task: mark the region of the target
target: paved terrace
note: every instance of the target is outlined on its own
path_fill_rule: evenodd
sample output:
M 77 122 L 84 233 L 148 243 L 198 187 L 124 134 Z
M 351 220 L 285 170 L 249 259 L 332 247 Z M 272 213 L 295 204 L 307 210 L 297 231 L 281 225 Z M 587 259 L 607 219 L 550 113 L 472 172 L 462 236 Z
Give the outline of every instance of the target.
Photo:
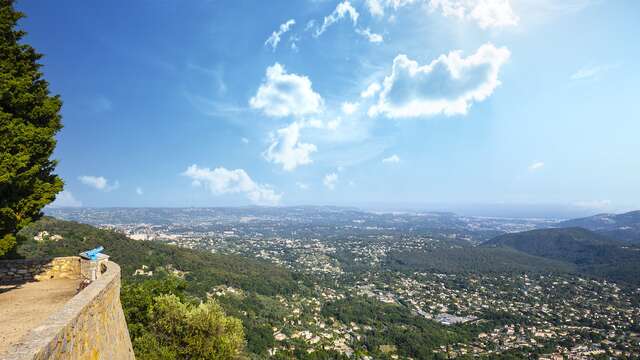
M 9 345 L 18 342 L 28 331 L 41 325 L 49 316 L 62 308 L 66 302 L 76 295 L 79 283 L 78 279 L 53 279 L 44 281 L 34 281 L 13 285 L 0 285 L 0 355 L 8 349 Z

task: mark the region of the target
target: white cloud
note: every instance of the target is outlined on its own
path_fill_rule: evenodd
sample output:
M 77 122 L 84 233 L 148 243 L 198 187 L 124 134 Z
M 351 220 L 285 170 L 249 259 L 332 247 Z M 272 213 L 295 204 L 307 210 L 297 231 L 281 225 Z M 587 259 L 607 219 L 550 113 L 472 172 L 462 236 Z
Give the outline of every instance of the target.
M 249 139 L 245 138 L 247 137 L 243 137 L 242 136 L 241 141 L 243 144 L 247 144 L 249 143 Z
M 334 190 L 338 181 L 338 175 L 335 173 L 329 173 L 331 174 L 326 174 L 323 179 L 323 183 L 325 187 L 326 187 L 330 190 Z
M 400 161 L 400 159 L 398 155 L 394 154 L 390 156 L 382 159 L 382 163 L 388 164 L 392 164 L 399 163 Z
M 312 83 L 308 77 L 301 75 L 287 73 L 284 67 L 277 62 L 274 65 L 267 68 L 265 81 L 261 84 L 255 96 L 250 99 L 249 103 L 252 108 L 262 110 L 266 115 L 276 117 L 282 117 L 291 115 L 295 116 L 306 115 L 319 112 L 323 104 L 323 100 L 321 96 L 312 90 Z
M 369 42 L 376 43 L 380 43 L 384 41 L 384 39 L 382 35 L 375 33 L 371 32 L 370 28 L 360 29 L 359 28 L 354 31 L 360 35 L 361 35 L 366 38 Z
M 455 17 L 461 19 L 475 21 L 482 29 L 493 28 L 497 28 L 517 25 L 519 21 L 519 17 L 514 13 L 509 0 L 429 0 L 429 6 L 431 11 L 440 11 L 445 17 Z
M 292 51 L 297 52 L 299 51 L 299 46 L 298 48 L 297 44 L 300 40 L 300 38 L 296 35 L 292 35 L 291 37 L 290 35 L 289 41 L 291 45 L 290 46 Z
M 306 32 L 310 30 L 315 27 L 315 21 L 314 19 L 310 19 L 305 26 L 304 31 Z
M 373 16 L 379 16 L 384 15 L 384 8 L 390 8 L 394 10 L 398 10 L 400 8 L 417 3 L 427 1 L 425 0 L 378 0 L 370 2 L 368 0 L 367 5 L 369 10 Z M 377 3 L 371 6 L 371 3 Z
M 193 186 L 203 186 L 215 195 L 242 193 L 254 204 L 261 205 L 276 205 L 280 202 L 282 195 L 277 193 L 269 186 L 255 183 L 243 169 L 229 170 L 223 167 L 219 167 L 212 170 L 208 168 L 202 168 L 194 164 L 188 167 L 182 175 L 191 178 Z
M 465 58 L 461 56 L 461 51 L 453 51 L 446 55 L 442 55 L 428 65 L 420 66 L 416 61 L 410 60 L 405 54 L 398 55 L 394 60 L 391 74 L 384 79 L 382 91 L 378 94 L 378 102 L 369 109 L 369 116 L 382 114 L 392 118 L 411 117 L 435 115 L 443 113 L 448 116 L 459 114 L 466 114 L 472 103 L 482 101 L 492 94 L 496 87 L 500 85 L 498 78 L 500 67 L 510 58 L 510 52 L 506 47 L 498 48 L 488 42 L 479 48 L 475 54 Z
M 140 187 L 136 187 L 136 191 L 135 189 L 137 195 L 143 195 L 143 189 Z
M 359 103 L 347 102 L 343 102 L 341 106 L 341 108 L 342 112 L 348 115 L 350 115 L 357 111 L 358 107 L 359 107 Z
M 49 206 L 54 207 L 81 207 L 82 205 L 81 201 L 77 200 L 74 196 L 70 191 L 64 190 L 56 195 L 56 200 Z
M 371 83 L 365 90 L 361 92 L 360 96 L 363 98 L 368 98 L 373 96 L 378 93 L 381 89 L 381 87 L 379 83 Z
M 309 185 L 305 183 L 300 182 L 296 182 L 296 186 L 300 189 L 303 190 L 307 190 L 309 189 Z
M 596 78 L 603 73 L 610 70 L 616 66 L 613 65 L 600 65 L 596 66 L 586 66 L 581 68 L 571 75 L 571 80 L 584 80 L 589 79 Z
M 333 131 L 337 129 L 340 125 L 342 122 L 342 120 L 339 116 L 338 118 L 331 120 L 327 122 L 326 127 L 327 129 Z
M 366 0 L 365 2 L 368 9 L 372 16 L 379 17 L 383 16 L 384 14 L 384 3 L 383 5 L 384 0 Z
M 325 119 L 325 121 L 316 118 L 303 121 L 298 121 L 301 130 L 303 128 L 308 128 L 335 131 L 342 123 L 342 117 L 337 117 L 330 120 Z
M 285 33 L 289 31 L 292 26 L 296 23 L 294 19 L 291 19 L 280 25 L 278 30 L 274 31 L 271 35 L 265 42 L 265 46 L 271 46 L 274 52 L 278 45 L 281 40 L 281 36 Z
M 319 28 L 318 28 L 314 34 L 315 38 L 319 36 L 323 33 L 332 25 L 336 22 L 348 15 L 352 21 L 354 25 L 357 25 L 359 14 L 349 1 L 343 1 L 337 5 L 333 12 L 329 15 L 324 17 L 323 25 Z
M 272 135 L 272 143 L 262 155 L 266 160 L 277 164 L 281 164 L 285 171 L 291 171 L 301 165 L 310 164 L 312 161 L 310 157 L 312 153 L 317 151 L 317 147 L 313 144 L 305 143 L 300 142 L 300 131 L 304 126 L 302 123 L 294 122 L 284 128 L 278 129 L 276 133 Z
M 102 191 L 109 191 L 117 189 L 119 187 L 119 183 L 120 182 L 116 181 L 110 184 L 108 180 L 101 176 L 91 176 L 85 175 L 78 178 L 80 182 L 86 185 Z
M 538 161 L 536 162 L 535 162 L 530 165 L 529 164 L 528 170 L 532 172 L 540 170 L 545 166 L 544 162 Z
M 439 11 L 444 17 L 451 17 L 474 22 L 483 29 L 492 28 L 499 28 L 509 26 L 516 26 L 519 22 L 519 17 L 515 14 L 511 5 L 510 0 L 366 0 L 366 5 L 372 16 L 379 17 L 383 16 L 386 8 L 397 10 L 400 8 L 418 3 L 428 3 L 431 12 Z

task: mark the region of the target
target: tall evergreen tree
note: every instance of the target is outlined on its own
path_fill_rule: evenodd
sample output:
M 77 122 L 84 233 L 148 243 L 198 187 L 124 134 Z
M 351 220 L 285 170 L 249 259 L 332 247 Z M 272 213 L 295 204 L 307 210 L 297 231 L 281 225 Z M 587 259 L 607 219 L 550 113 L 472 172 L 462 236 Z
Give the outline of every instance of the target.
M 56 195 L 63 187 L 63 181 L 53 172 L 57 162 L 49 159 L 56 145 L 55 134 L 62 128 L 60 112 L 62 103 L 59 97 L 50 95 L 47 82 L 43 78 L 38 61 L 41 57 L 31 46 L 20 43 L 26 32 L 17 29 L 17 23 L 24 15 L 14 9 L 14 0 L 0 0 L 0 256 L 4 255 L 16 245 L 16 233 L 24 226 L 42 215 L 42 208 L 53 201 Z

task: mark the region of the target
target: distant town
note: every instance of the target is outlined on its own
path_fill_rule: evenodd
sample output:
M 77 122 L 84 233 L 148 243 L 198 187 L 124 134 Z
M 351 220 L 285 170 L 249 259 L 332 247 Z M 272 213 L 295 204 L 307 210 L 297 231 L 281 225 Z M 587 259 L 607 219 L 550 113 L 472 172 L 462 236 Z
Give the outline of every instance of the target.
M 640 351 L 640 288 L 624 286 L 606 280 L 547 270 L 527 272 L 468 269 L 451 258 L 451 268 L 441 272 L 425 270 L 419 266 L 413 267 L 406 255 L 470 249 L 497 234 L 552 227 L 556 222 L 550 220 L 494 219 L 463 217 L 448 213 L 402 214 L 377 214 L 342 208 L 265 208 L 224 210 L 226 209 L 53 209 L 48 212 L 57 217 L 91 224 L 118 232 L 138 241 L 154 241 L 187 248 L 259 258 L 312 278 L 315 287 L 309 292 L 277 295 L 277 301 L 286 311 L 271 332 L 277 344 L 268 350 L 271 355 L 303 346 L 309 354 L 320 349 L 332 350 L 350 357 L 357 353 L 358 345 L 373 327 L 356 321 L 344 322 L 322 310 L 329 305 L 356 296 L 383 304 L 405 308 L 415 316 L 447 326 L 480 326 L 484 323 L 501 324 L 477 333 L 472 341 L 458 342 L 433 350 L 434 354 L 452 357 L 471 355 L 488 356 L 513 352 L 543 354 L 541 358 L 558 359 L 564 358 L 585 359 L 603 355 L 631 358 Z M 245 296 L 242 289 L 222 285 L 211 289 L 207 296 L 219 299 Z M 154 270 L 141 263 L 136 276 L 152 276 Z M 168 265 L 163 270 L 184 278 L 185 273 Z M 384 348 L 391 358 L 400 358 L 392 344 Z

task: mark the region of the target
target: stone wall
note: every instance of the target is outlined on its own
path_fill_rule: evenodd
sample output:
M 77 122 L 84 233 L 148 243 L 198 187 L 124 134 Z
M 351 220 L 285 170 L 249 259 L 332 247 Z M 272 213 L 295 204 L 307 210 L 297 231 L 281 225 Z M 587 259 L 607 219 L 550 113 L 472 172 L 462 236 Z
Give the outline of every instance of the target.
M 96 280 L 66 303 L 62 309 L 48 318 L 42 325 L 30 331 L 20 342 L 11 348 L 5 360 L 86 359 L 111 359 L 115 360 L 126 359 L 134 359 L 133 351 L 120 301 L 120 269 L 118 265 L 112 262 L 106 262 L 106 271 Z
M 0 261 L 0 283 L 11 283 L 35 280 L 40 281 L 50 279 L 80 279 L 80 258 L 73 256 L 71 257 L 60 257 L 52 259 L 47 259 L 43 260 L 37 259 Z

